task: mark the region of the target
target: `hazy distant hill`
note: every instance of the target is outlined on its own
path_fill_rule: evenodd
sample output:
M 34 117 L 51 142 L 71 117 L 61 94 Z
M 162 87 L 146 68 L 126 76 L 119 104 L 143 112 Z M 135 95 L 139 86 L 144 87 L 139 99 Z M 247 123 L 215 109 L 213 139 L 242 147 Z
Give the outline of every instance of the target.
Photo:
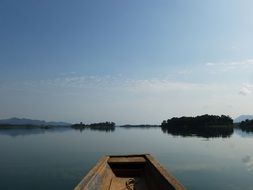
M 45 126 L 47 125 L 52 126 L 66 126 L 71 125 L 71 124 L 63 122 L 47 122 L 43 120 L 35 120 L 24 118 L 11 118 L 9 119 L 4 119 L 0 120 L 0 124 L 18 125 L 28 125 Z
M 247 119 L 252 120 L 253 119 L 253 115 L 240 115 L 240 116 L 234 119 L 234 123 L 238 123 Z

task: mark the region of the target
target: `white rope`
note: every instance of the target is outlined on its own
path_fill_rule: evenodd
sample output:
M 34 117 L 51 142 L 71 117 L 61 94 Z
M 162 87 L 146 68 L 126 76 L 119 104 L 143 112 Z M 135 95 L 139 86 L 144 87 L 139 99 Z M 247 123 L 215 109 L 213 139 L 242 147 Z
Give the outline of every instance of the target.
M 136 182 L 137 181 L 133 178 L 131 178 L 126 181 L 126 186 L 128 190 L 134 190 L 135 188 L 134 189 Z

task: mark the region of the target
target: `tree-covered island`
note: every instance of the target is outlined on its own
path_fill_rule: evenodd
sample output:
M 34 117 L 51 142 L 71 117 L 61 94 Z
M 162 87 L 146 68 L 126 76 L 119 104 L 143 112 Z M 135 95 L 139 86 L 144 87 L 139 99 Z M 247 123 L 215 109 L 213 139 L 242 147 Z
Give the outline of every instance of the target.
M 72 128 L 81 130 L 88 129 L 94 130 L 109 131 L 114 131 L 115 129 L 115 123 L 113 122 L 105 122 L 95 123 L 89 124 L 85 124 L 81 122 L 79 124 L 75 124 L 71 126 Z
M 211 115 L 205 114 L 207 115 L 203 115 L 194 117 L 182 117 L 178 118 L 174 117 L 170 119 L 163 121 L 161 125 L 162 131 L 173 135 L 188 136 L 193 136 L 191 135 L 206 137 L 227 137 L 233 134 L 233 120 L 228 116 L 223 115 L 219 116 L 215 115 Z

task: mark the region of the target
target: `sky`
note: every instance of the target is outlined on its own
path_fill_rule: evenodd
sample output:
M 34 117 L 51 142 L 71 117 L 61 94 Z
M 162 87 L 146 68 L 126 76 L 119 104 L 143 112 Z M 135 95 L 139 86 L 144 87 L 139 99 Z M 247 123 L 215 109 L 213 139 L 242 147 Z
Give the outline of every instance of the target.
M 16 117 L 70 122 L 74 123 L 82 121 L 86 123 L 106 121 L 113 121 L 117 124 L 159 124 L 165 119 L 182 116 L 192 116 L 203 114 L 229 115 L 234 118 L 242 114 L 253 114 L 253 37 L 253 2 L 249 0 L 112 0 L 77 0 L 73 1 L 59 0 L 0 0 L 0 119 L 12 117 Z

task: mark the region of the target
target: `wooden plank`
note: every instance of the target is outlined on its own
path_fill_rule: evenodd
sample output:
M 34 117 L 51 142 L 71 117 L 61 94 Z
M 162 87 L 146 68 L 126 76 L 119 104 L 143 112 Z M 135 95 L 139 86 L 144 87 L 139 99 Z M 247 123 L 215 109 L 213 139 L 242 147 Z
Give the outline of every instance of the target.
M 82 190 L 86 189 L 86 188 L 90 182 L 91 183 L 92 183 L 94 178 L 99 174 L 99 172 L 105 165 L 106 164 L 109 157 L 107 156 L 105 156 L 101 158 L 97 163 L 88 173 L 74 189 L 75 190 Z M 96 185 L 100 185 L 98 184 L 93 184 Z
M 185 190 L 185 189 L 182 184 L 179 183 L 176 178 L 171 175 L 166 169 L 157 162 L 155 158 L 150 155 L 147 154 L 146 157 L 149 162 L 153 165 L 159 174 L 160 175 L 172 186 L 174 190 Z
M 138 157 L 111 157 L 108 159 L 108 163 L 142 163 L 146 162 L 146 159 L 144 157 L 140 157 L 140 156 Z

